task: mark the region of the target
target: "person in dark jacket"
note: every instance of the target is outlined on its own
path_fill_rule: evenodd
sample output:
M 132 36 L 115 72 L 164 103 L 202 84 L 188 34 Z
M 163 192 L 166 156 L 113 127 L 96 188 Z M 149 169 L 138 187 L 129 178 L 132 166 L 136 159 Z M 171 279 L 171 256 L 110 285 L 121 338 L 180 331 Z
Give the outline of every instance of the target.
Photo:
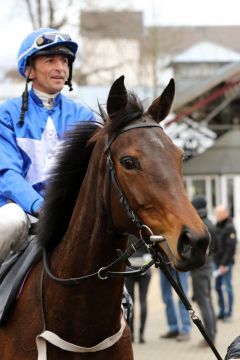
M 232 219 L 229 214 L 229 210 L 223 205 L 220 205 L 216 207 L 215 213 L 217 222 L 218 236 L 216 251 L 214 258 L 215 264 L 217 270 L 217 274 L 215 286 L 218 298 L 219 311 L 218 315 L 218 319 L 221 319 L 227 321 L 231 318 L 233 309 L 234 296 L 232 284 L 232 270 L 234 263 L 234 258 L 236 250 L 236 230 L 234 225 Z M 224 295 L 224 290 L 226 293 L 226 298 Z
M 225 355 L 225 360 L 231 360 L 235 359 L 236 360 L 240 360 L 240 336 L 238 336 L 229 346 L 227 352 L 226 357 Z
M 211 286 L 213 267 L 213 255 L 216 243 L 217 230 L 215 226 L 208 217 L 207 210 L 207 203 L 205 197 L 202 195 L 198 195 L 193 198 L 192 203 L 202 220 L 205 224 L 209 232 L 211 237 L 211 241 L 210 245 L 209 254 L 204 265 L 199 268 L 192 271 L 191 272 L 193 291 L 194 298 L 198 305 L 200 310 L 204 325 L 210 337 L 213 342 L 215 341 L 216 331 L 216 317 L 213 305 L 211 293 Z M 208 346 L 207 342 L 204 339 L 200 344 L 200 346 Z

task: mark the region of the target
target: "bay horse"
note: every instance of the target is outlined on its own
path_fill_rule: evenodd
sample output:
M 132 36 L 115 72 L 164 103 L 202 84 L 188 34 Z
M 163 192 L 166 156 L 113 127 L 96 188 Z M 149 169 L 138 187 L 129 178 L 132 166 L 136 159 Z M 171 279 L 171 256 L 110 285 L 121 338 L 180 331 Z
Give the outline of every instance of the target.
M 158 99 L 157 97 L 145 112 L 142 105 L 136 94 L 126 91 L 123 75 L 112 84 L 107 101 L 107 111 L 100 107 L 100 114 L 103 119 L 101 127 L 94 123 L 81 123 L 67 135 L 48 185 L 45 204 L 40 217 L 38 238 L 45 251 L 45 272 L 42 260 L 33 266 L 27 278 L 21 294 L 7 318 L 5 325 L 0 328 L 0 360 L 31 360 L 35 359 L 62 360 L 133 360 L 133 355 L 130 332 L 123 319 L 121 305 L 124 277 L 109 278 L 104 271 L 109 264 L 114 263 L 117 257 L 116 248 L 124 252 L 127 246 L 127 234 L 131 233 L 149 243 L 150 236 L 160 236 L 163 240 L 157 245 L 168 257 L 175 270 L 186 271 L 204 264 L 209 241 L 205 227 L 188 199 L 184 187 L 182 176 L 183 151 L 177 148 L 163 130 L 160 123 L 169 113 L 174 97 L 175 86 L 172 78 Z M 38 337 L 44 330 L 50 331 L 66 342 L 92 350 L 84 352 L 67 351 L 65 345 L 61 345 L 65 350 L 53 345 L 50 340 L 44 341 L 42 337 Z M 124 271 L 125 263 L 118 262 L 114 267 L 114 271 Z M 44 343 L 45 354 L 38 355 L 36 337 L 40 348 Z M 47 265 L 50 269 L 52 277 L 46 270 Z

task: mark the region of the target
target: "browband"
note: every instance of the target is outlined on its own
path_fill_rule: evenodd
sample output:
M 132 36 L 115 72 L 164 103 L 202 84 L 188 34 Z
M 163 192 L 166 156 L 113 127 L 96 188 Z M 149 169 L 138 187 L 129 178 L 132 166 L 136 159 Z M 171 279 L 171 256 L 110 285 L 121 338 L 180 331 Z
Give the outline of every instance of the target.
M 130 125 L 123 128 L 117 133 L 113 135 L 111 139 L 110 138 L 109 140 L 107 136 L 107 141 L 106 140 L 105 146 L 104 153 L 108 152 L 111 145 L 118 136 L 119 134 L 123 133 L 132 129 L 140 128 L 153 127 L 157 127 L 162 129 L 162 126 L 156 123 L 147 123 L 143 124 L 140 124 Z

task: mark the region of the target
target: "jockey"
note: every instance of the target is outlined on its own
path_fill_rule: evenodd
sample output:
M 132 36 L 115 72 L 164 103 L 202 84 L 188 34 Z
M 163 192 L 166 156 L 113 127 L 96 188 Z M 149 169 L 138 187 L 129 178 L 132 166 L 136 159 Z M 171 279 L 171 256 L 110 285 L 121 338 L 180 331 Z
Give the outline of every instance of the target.
M 17 59 L 19 72 L 26 80 L 26 86 L 22 96 L 5 102 L 0 107 L 0 152 L 1 156 L 0 171 L 0 264 L 11 250 L 18 251 L 25 247 L 29 226 L 28 214 L 32 215 L 37 217 L 44 201 L 44 186 L 48 170 L 52 163 L 57 146 L 63 138 L 64 132 L 72 127 L 78 121 L 95 121 L 94 114 L 87 108 L 65 97 L 61 92 L 66 83 L 72 91 L 71 79 L 72 75 L 72 67 L 76 54 L 78 46 L 67 34 L 62 34 L 57 30 L 49 28 L 40 28 L 27 36 L 23 41 L 19 50 Z M 28 82 L 32 82 L 32 87 L 28 93 Z

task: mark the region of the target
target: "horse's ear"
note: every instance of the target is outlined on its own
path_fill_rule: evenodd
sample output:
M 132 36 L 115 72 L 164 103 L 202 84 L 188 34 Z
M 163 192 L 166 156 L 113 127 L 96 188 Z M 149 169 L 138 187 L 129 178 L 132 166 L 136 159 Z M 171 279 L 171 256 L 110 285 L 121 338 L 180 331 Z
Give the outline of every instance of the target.
M 122 108 L 126 107 L 128 99 L 127 92 L 127 91 L 124 84 L 124 77 L 123 75 L 120 77 L 113 83 L 109 92 L 107 103 L 107 111 L 109 115 L 121 109 Z
M 169 113 L 171 108 L 175 93 L 175 83 L 174 79 L 171 79 L 168 84 L 159 97 L 154 100 L 148 109 L 147 113 L 156 121 L 159 122 L 165 118 Z

